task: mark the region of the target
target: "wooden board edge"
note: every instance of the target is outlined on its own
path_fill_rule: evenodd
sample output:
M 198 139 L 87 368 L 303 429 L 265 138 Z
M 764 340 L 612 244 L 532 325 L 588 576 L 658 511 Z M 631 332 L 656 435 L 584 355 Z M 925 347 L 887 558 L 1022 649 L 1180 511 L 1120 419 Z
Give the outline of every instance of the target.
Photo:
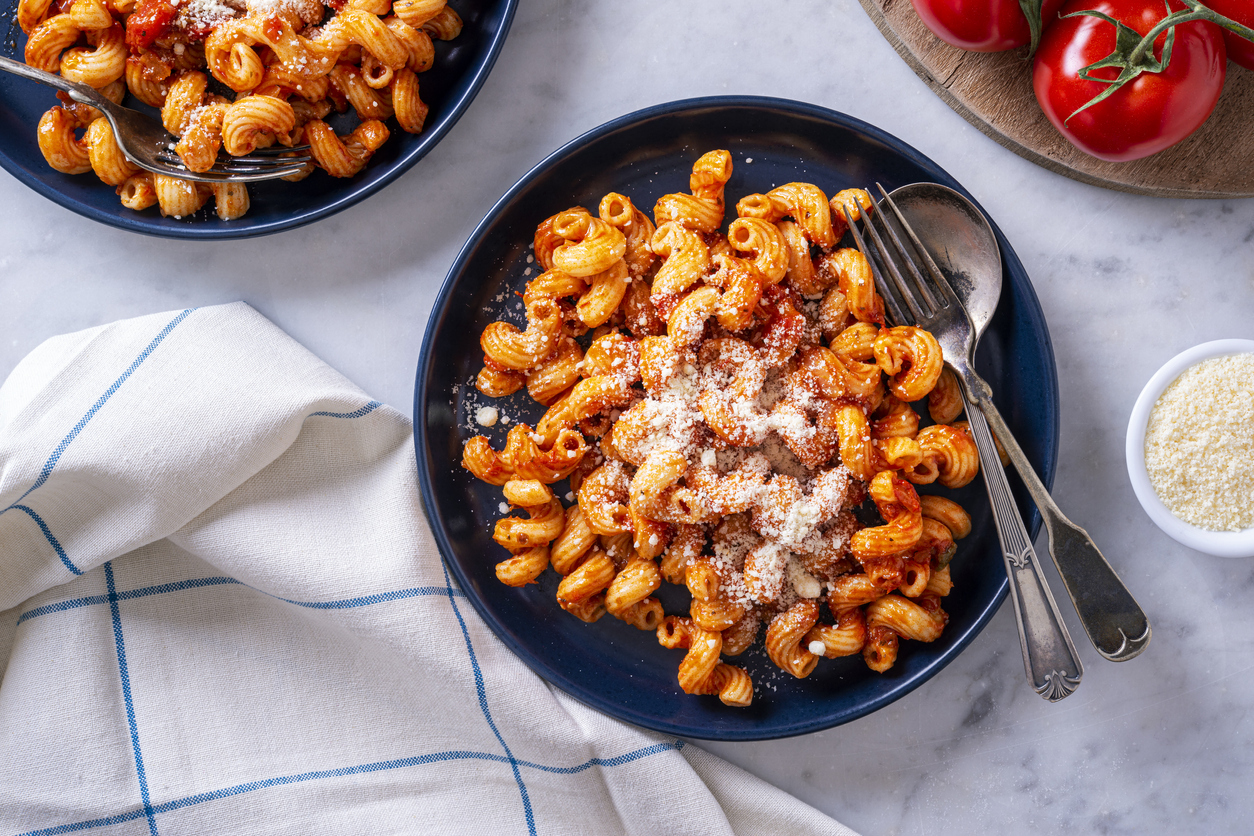
M 980 115 L 970 109 L 937 80 L 897 35 L 874 0 L 858 0 L 865 12 L 888 43 L 927 86 L 952 109 L 973 126 L 1002 146 L 1031 162 L 1050 171 L 1089 185 L 1127 193 L 1164 198 L 1205 199 L 1234 199 L 1254 197 L 1254 193 L 1217 192 L 1142 186 L 1095 176 L 1059 163 L 1029 148 L 1000 132 Z

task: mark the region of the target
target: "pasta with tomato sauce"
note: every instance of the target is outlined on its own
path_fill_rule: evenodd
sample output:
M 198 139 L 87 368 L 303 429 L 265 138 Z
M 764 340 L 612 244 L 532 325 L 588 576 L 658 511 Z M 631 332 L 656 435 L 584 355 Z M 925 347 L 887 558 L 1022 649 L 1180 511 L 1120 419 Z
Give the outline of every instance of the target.
M 753 699 L 752 677 L 732 660 L 762 637 L 765 653 L 780 669 L 797 678 L 809 677 L 823 658 L 860 655 L 873 671 L 892 667 L 902 639 L 933 642 L 944 628 L 954 542 L 970 532 L 970 518 L 952 499 L 917 494 L 917 485 L 963 486 L 978 473 L 978 455 L 966 431 L 946 424 L 923 426 L 914 404 L 928 404 L 952 423 L 958 412 L 937 405 L 951 400 L 935 338 L 921 328 L 888 326 L 862 253 L 839 245 L 845 230 L 843 208 L 872 211 L 869 194 L 845 189 L 830 200 L 812 183 L 792 183 L 740 200 L 725 234 L 725 185 L 733 172 L 730 153 L 713 150 L 694 162 L 688 192 L 662 196 L 650 218 L 622 194 L 607 195 L 596 214 L 577 206 L 540 222 L 532 245 L 542 273 L 527 283 L 524 324 L 494 322 L 483 331 L 484 367 L 477 386 L 488 397 L 508 395 L 523 385 L 547 409 L 534 425 L 515 423 L 499 453 L 482 434 L 465 444 L 462 465 L 478 478 L 503 487 L 510 513 L 497 523 L 495 540 L 510 554 L 497 565 L 498 578 L 510 587 L 532 583 L 550 566 L 559 576 L 558 605 L 586 622 L 608 615 L 656 634 L 660 645 L 684 652 L 677 675 L 680 689 L 746 707 Z M 655 594 L 663 581 L 686 587 L 692 598 L 687 612 L 666 613 Z M 569 478 L 574 503 L 567 507 L 543 486 Z M 853 511 L 874 504 L 881 524 L 864 525 Z
M 160 111 L 165 128 L 179 138 L 174 150 L 189 172 L 208 172 L 222 152 L 241 157 L 262 148 L 308 145 L 313 161 L 284 179 L 297 181 L 319 168 L 332 177 L 355 176 L 396 128 L 409 133 L 421 133 L 429 109 L 419 94 L 418 74 L 431 68 L 435 56 L 432 40 L 456 39 L 462 28 L 460 16 L 442 0 L 192 0 L 19 0 L 16 19 L 27 36 L 24 58 L 29 65 L 93 87 L 118 104 L 128 96 Z M 149 174 L 126 161 L 98 109 L 76 103 L 60 92 L 61 105 L 51 108 L 40 120 L 37 143 L 50 167 L 67 174 L 96 173 L 106 184 L 115 186 L 124 205 L 138 211 L 156 205 L 163 215 L 181 217 L 195 212 L 212 198 L 219 218 L 230 221 L 246 213 L 250 203 L 244 185 L 218 186 Z M 351 131 L 336 131 L 327 120 L 352 111 L 358 123 Z

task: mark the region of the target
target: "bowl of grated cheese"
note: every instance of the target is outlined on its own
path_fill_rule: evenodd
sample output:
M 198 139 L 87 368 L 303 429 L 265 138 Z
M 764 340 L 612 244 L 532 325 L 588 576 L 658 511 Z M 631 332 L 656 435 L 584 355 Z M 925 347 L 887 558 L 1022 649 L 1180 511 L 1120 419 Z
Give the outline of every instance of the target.
M 1201 552 L 1222 557 L 1254 557 L 1254 340 L 1226 339 L 1200 344 L 1173 357 L 1149 380 L 1133 407 L 1127 431 L 1126 454 L 1129 475 L 1137 498 L 1154 523 L 1177 542 Z

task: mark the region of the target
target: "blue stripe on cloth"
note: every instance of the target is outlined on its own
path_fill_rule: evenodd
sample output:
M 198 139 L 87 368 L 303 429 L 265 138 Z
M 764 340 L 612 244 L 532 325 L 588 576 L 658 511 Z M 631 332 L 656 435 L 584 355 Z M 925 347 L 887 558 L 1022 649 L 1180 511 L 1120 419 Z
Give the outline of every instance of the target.
M 372 400 L 364 406 L 355 411 L 344 413 L 339 413 L 324 411 L 319 411 L 311 413 L 308 417 L 323 416 L 338 418 L 352 419 L 362 417 L 372 412 L 383 404 L 377 401 Z
M 81 575 L 84 573 L 70 561 L 67 554 L 46 523 L 37 513 L 27 506 L 16 503 L 9 507 L 24 512 L 35 522 L 64 565 L 75 575 Z
M 529 834 L 536 835 L 535 819 L 528 793 L 517 762 L 492 718 L 487 701 L 485 684 L 466 624 L 452 594 L 452 583 L 448 576 L 447 566 L 441 563 L 449 593 L 449 600 L 462 632 L 473 671 L 480 708 L 490 728 L 505 751 L 520 792 Z
M 46 482 L 64 452 L 97 413 L 144 361 L 155 350 L 174 328 L 197 309 L 183 310 L 159 332 L 131 364 L 114 382 L 58 444 L 44 465 L 32 486 L 8 507 L 0 510 L 0 515 L 15 509 L 24 511 L 35 521 L 66 567 L 75 575 L 83 574 L 70 560 L 50 529 L 38 515 L 28 507 L 19 503 Z
M 160 334 L 132 366 L 111 388 L 92 410 L 61 443 L 34 485 L 23 494 L 23 498 L 46 481 L 60 455 L 94 413 L 125 379 L 177 323 L 194 309 L 186 310 Z M 410 589 L 356 599 L 328 602 L 302 602 L 279 598 L 300 606 L 322 609 L 346 608 L 409 597 Z M 11 509 L 22 510 L 34 520 L 64 565 L 75 575 L 84 574 L 72 562 L 45 522 L 29 507 L 15 503 L 8 508 L 0 510 L 0 514 Z M 52 612 L 57 612 L 106 601 L 105 597 L 93 596 L 89 598 L 38 608 L 22 615 L 16 623 L 20 624 L 27 619 Z M 354 412 L 340 413 L 321 411 L 312 413 L 309 417 L 322 416 L 350 419 L 363 417 L 383 405 L 373 400 Z M 169 589 L 156 589 L 145 594 L 189 588 L 188 581 Z M 434 593 L 420 592 L 415 594 L 443 594 L 443 588 L 433 587 Z M 240 583 L 230 578 L 216 580 L 217 583 Z M 211 585 L 201 582 L 190 582 L 190 586 Z
M 150 802 L 132 697 L 117 595 L 113 571 L 111 562 L 105 562 L 104 567 L 110 604 L 120 677 L 121 681 L 136 770 L 144 811 L 151 836 L 158 836 L 155 819 Z
M 381 761 L 343 768 L 313 771 L 248 782 L 217 790 L 193 795 L 151 806 L 152 814 L 165 813 L 258 790 L 301 783 L 308 781 L 370 773 L 458 760 L 479 760 L 497 763 L 510 763 L 511 759 L 498 754 L 467 751 L 448 751 L 400 759 Z M 654 755 L 669 751 L 681 751 L 686 744 L 678 739 L 673 742 L 656 744 L 611 758 L 592 758 L 580 765 L 569 767 L 546 766 L 525 761 L 513 761 L 519 765 L 555 774 L 577 774 L 595 766 L 608 767 L 620 766 Z M 144 817 L 148 813 L 143 808 L 124 814 L 26 832 L 19 836 L 52 836 L 130 821 Z
M 39 830 L 24 833 L 20 836 L 52 836 L 128 822 L 145 817 L 145 812 L 142 808 L 127 813 L 70 824 L 55 826 Z
M 46 482 L 64 452 L 101 408 L 160 344 L 174 328 L 197 309 L 183 310 L 159 332 L 133 362 L 114 382 L 59 443 L 44 465 L 36 481 L 18 500 L 19 502 Z M 10 509 L 6 508 L 1 513 Z
M 279 600 L 302 607 L 316 609 L 345 609 L 371 605 L 377 603 L 395 601 L 414 597 L 452 594 L 465 598 L 465 593 L 460 590 L 442 586 L 429 586 L 412 588 L 346 599 L 322 602 L 304 602 L 273 596 Z
M 121 601 L 196 588 L 224 585 L 240 585 L 281 601 L 301 607 L 327 610 L 346 609 L 425 596 L 446 596 L 450 590 L 442 586 L 416 587 L 339 600 L 306 602 L 283 598 L 253 588 L 236 579 L 224 576 L 191 579 L 116 593 L 116 599 Z M 44 615 L 110 602 L 110 595 L 92 595 L 40 606 L 21 614 L 16 624 Z M 452 594 L 465 598 L 465 592 L 453 588 Z
M 626 754 L 607 759 L 593 758 L 580 765 L 571 767 L 557 767 L 547 766 L 526 761 L 518 761 L 519 765 L 554 774 L 575 774 L 589 769 L 594 766 L 611 767 L 621 766 L 652 755 L 672 750 L 678 752 L 684 748 L 685 742 L 677 739 L 674 743 L 662 743 L 643 748 Z
M 63 601 L 37 607 L 20 615 L 15 626 L 19 626 L 26 621 L 43 615 L 75 609 L 96 604 L 107 603 L 110 598 L 106 595 L 97 595 Z

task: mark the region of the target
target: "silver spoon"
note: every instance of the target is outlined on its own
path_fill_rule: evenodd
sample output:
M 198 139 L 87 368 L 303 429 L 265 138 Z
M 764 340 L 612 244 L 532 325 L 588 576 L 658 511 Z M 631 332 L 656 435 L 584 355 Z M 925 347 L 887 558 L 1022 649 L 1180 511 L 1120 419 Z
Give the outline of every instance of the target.
M 1103 658 L 1122 662 L 1143 652 L 1152 635 L 1146 615 L 1088 535 L 1060 511 L 990 400 L 976 397 L 989 404 L 981 407 L 996 427 L 997 435 L 1042 515 L 1049 537 L 1051 555 L 1090 640 Z M 893 199 L 964 303 L 978 337 L 990 322 L 1000 297 L 1002 278 L 1000 253 L 993 231 L 982 213 L 957 192 L 936 184 L 913 184 L 892 192 Z M 985 423 L 980 410 L 971 410 L 968 402 L 967 414 L 973 426 Z M 993 470 L 1004 475 L 1000 466 Z

